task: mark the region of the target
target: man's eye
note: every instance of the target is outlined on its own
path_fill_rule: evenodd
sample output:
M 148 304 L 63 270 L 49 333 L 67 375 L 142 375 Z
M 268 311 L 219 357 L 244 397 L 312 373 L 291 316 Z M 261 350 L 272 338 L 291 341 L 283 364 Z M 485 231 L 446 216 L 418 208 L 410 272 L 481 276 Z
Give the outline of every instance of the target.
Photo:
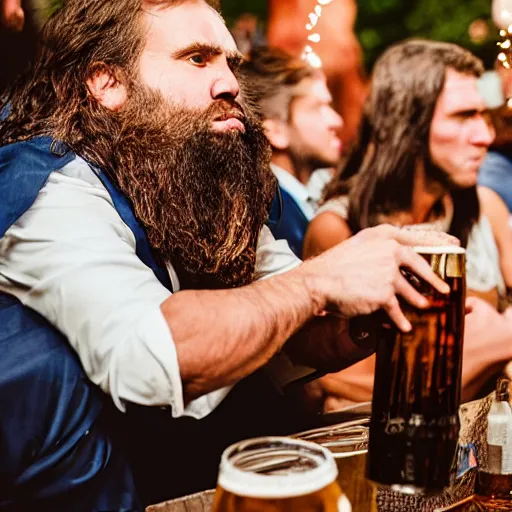
M 479 112 L 475 111 L 467 111 L 459 113 L 459 117 L 465 119 L 469 119 L 477 117 L 479 114 Z
M 189 56 L 189 61 L 195 65 L 200 66 L 202 66 L 206 64 L 206 60 L 204 56 L 199 54 L 197 54 L 190 57 Z

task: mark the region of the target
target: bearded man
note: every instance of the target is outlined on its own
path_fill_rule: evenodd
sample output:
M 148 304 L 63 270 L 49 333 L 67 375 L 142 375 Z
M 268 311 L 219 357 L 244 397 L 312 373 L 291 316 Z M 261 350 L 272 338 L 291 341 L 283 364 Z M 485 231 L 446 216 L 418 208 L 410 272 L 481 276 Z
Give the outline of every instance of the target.
M 418 236 L 389 227 L 368 230 L 330 253 L 302 264 L 282 241 L 276 243 L 264 225 L 275 189 L 267 140 L 236 80 L 241 57 L 217 10 L 204 0 L 127 1 L 69 0 L 47 22 L 34 68 L 2 101 L 0 128 L 0 321 L 2 325 L 0 371 L 0 509 L 81 511 L 138 509 L 138 493 L 145 504 L 214 485 L 220 454 L 228 444 L 243 437 L 289 431 L 296 426 L 276 391 L 300 376 L 343 368 L 369 353 L 349 340 L 345 318 L 384 308 L 401 329 L 411 329 L 399 306 L 397 294 L 421 308 L 428 304 L 403 278 L 399 266 L 406 266 L 447 294 L 448 290 L 410 246 L 419 244 Z M 423 243 L 447 243 L 447 239 L 423 235 Z M 272 369 L 259 372 L 272 359 Z

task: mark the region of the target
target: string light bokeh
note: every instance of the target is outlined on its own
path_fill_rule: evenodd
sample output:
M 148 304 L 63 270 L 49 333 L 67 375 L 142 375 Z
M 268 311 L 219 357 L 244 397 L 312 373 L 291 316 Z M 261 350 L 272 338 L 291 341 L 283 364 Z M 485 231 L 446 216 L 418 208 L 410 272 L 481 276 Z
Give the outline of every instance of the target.
M 315 29 L 323 13 L 323 8 L 332 2 L 332 0 L 317 0 L 317 3 L 312 12 L 309 13 L 308 18 L 308 22 L 306 25 L 306 29 L 308 33 L 307 39 L 308 43 L 305 47 L 302 57 L 304 59 L 314 68 L 322 68 L 322 62 L 320 58 L 313 49 L 313 45 L 321 41 L 321 35 Z
M 497 59 L 500 64 L 507 70 L 511 70 L 512 42 L 512 25 L 509 25 L 507 29 L 500 30 L 500 35 L 503 40 L 497 43 L 497 44 L 500 49 Z M 510 109 L 512 108 L 512 98 L 508 98 L 506 102 L 507 107 Z
M 503 40 L 497 43 L 501 51 L 498 55 L 498 61 L 507 69 L 511 69 L 511 63 L 512 35 L 512 24 L 506 29 L 500 30 L 500 35 Z

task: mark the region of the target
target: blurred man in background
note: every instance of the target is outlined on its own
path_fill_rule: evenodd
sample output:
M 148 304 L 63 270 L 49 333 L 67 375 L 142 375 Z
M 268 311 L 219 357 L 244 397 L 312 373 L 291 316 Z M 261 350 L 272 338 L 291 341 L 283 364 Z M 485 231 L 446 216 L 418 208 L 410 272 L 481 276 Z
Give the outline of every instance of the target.
M 342 147 L 340 136 L 343 120 L 332 107 L 332 98 L 327 86 L 324 74 L 319 70 L 313 69 L 306 61 L 296 58 L 277 48 L 262 47 L 254 50 L 242 70 L 251 87 L 251 93 L 259 105 L 266 136 L 272 147 L 271 167 L 278 180 L 282 201 L 282 211 L 271 228 L 276 239 L 286 239 L 296 255 L 301 258 L 303 241 L 309 221 L 313 218 L 317 204 L 310 194 L 307 185 L 314 171 L 320 168 L 336 167 L 340 162 Z

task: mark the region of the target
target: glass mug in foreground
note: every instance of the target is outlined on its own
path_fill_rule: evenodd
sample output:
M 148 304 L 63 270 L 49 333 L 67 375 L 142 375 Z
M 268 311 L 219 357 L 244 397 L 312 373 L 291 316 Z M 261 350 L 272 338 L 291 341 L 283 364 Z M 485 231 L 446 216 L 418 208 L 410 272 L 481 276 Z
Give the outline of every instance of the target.
M 460 402 L 465 303 L 465 251 L 461 247 L 420 247 L 416 249 L 429 263 L 434 272 L 449 284 L 451 290 L 449 295 L 440 294 L 429 285 L 405 270 L 404 274 L 412 285 L 430 300 L 430 306 L 423 311 L 406 304 L 402 305 L 404 313 L 413 326 L 411 333 L 403 333 L 386 321 L 378 328 L 376 369 L 369 443 L 368 475 L 371 480 L 400 492 L 411 493 L 440 491 L 451 484 L 451 470 L 457 446 L 459 429 L 458 411 Z
M 319 428 L 298 434 L 293 437 L 315 443 L 329 450 L 336 462 L 338 471 L 337 483 L 346 495 L 354 512 L 377 512 L 377 506 L 376 501 L 377 489 L 375 484 L 366 478 L 367 453 L 368 449 L 368 431 L 369 417 L 365 417 Z M 337 417 L 337 412 L 323 415 L 323 421 L 327 422 Z M 370 404 L 359 404 L 366 407 Z
M 244 441 L 231 446 L 224 452 L 221 462 L 217 488 L 213 505 L 213 512 L 323 512 L 351 512 L 351 506 L 336 482 L 337 470 L 335 462 L 328 450 L 309 442 L 286 438 L 270 437 Z

